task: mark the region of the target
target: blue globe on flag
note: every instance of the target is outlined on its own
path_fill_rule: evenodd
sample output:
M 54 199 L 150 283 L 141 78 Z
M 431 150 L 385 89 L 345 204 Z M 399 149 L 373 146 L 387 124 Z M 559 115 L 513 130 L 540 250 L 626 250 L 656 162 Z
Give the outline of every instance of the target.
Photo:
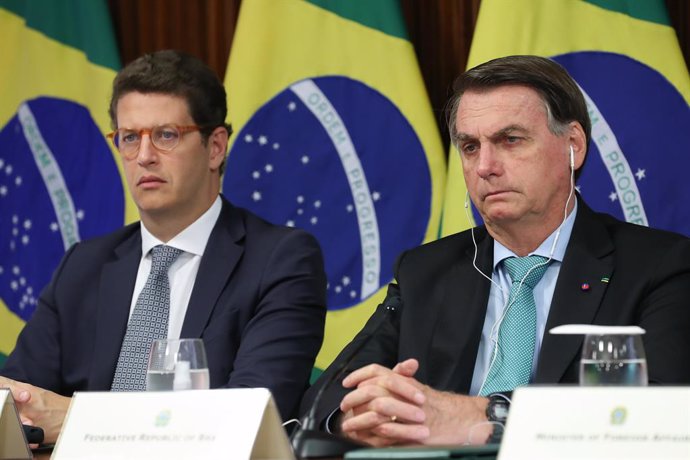
M 431 206 L 431 177 L 423 147 L 413 128 L 394 104 L 378 91 L 358 81 L 342 76 L 324 76 L 299 81 L 282 91 L 256 111 L 240 132 L 229 154 L 223 192 L 236 205 L 247 208 L 273 223 L 305 229 L 317 237 L 324 252 L 328 284 L 328 309 L 335 310 L 350 307 L 369 297 L 393 278 L 392 270 L 395 259 L 402 251 L 421 244 L 427 228 Z

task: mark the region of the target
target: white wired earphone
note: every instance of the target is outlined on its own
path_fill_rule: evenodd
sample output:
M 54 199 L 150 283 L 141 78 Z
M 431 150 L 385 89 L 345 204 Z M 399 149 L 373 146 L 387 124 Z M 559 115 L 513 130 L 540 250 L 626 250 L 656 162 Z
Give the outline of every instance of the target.
M 499 344 L 498 340 L 500 326 L 513 302 L 510 302 L 510 298 L 499 284 L 480 270 L 476 264 L 478 249 L 474 233 L 474 229 L 472 226 L 471 234 L 474 247 L 473 266 L 477 272 L 496 286 L 506 299 L 506 304 L 501 315 L 491 328 L 489 338 L 494 345 L 491 360 L 487 368 L 486 374 L 478 392 L 480 395 L 488 378 L 489 371 L 493 365 L 498 354 Z M 570 184 L 570 192 L 564 208 L 564 216 L 562 221 L 558 228 L 555 238 L 550 250 L 549 257 L 545 262 L 536 265 L 529 269 L 520 281 L 514 299 L 516 298 L 524 282 L 531 272 L 537 268 L 549 264 L 552 259 L 554 251 L 560 236 L 561 228 L 567 219 L 568 213 L 568 207 L 574 192 L 574 150 L 571 143 L 569 150 Z M 466 193 L 464 207 L 468 222 L 472 222 L 469 215 L 469 192 Z

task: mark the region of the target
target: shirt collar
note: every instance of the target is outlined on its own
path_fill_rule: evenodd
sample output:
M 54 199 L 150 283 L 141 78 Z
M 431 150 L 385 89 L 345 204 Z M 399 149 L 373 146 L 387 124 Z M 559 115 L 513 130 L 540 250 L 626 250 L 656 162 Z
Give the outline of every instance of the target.
M 220 214 L 222 203 L 220 194 L 209 209 L 194 222 L 166 243 L 164 243 L 150 233 L 146 228 L 143 222 L 141 222 L 142 250 L 143 256 L 146 256 L 153 247 L 157 245 L 163 244 L 177 248 L 187 253 L 202 256 L 213 228 Z
M 535 251 L 532 252 L 528 255 L 538 255 L 555 261 L 562 262 L 572 231 L 578 208 L 577 200 L 575 200 L 575 205 L 572 211 L 563 224 L 548 236 Z M 515 253 L 494 239 L 494 250 L 493 269 L 496 270 L 500 262 L 509 257 L 518 257 Z M 551 256 L 551 247 L 558 236 L 558 240 Z

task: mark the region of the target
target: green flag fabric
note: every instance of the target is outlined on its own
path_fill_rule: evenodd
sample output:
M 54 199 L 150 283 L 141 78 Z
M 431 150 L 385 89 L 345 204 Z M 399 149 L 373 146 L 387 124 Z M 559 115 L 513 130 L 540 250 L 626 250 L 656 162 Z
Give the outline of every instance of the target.
M 135 218 L 136 212 L 130 199 L 125 197 L 119 161 L 103 136 L 110 128 L 107 112 L 112 80 L 120 64 L 105 0 L 0 0 L 0 152 L 0 366 L 14 346 L 18 334 L 26 321 L 34 312 L 40 292 L 48 282 L 65 250 L 82 239 L 108 232 Z
M 687 147 L 690 143 L 690 80 L 675 33 L 670 25 L 663 0 L 482 0 L 468 64 L 472 67 L 497 57 L 516 54 L 536 54 L 554 59 L 566 68 L 584 91 L 593 125 L 593 134 L 587 161 L 576 186 L 584 198 L 596 210 L 608 213 L 628 222 L 690 234 L 690 184 L 683 175 L 690 165 Z M 466 192 L 458 153 L 453 148 L 450 156 L 442 233 L 447 235 L 467 228 L 480 220 L 478 214 L 466 215 L 463 204 Z
M 325 341 L 315 365 L 323 370 L 361 327 L 385 295 L 385 287 L 393 278 L 393 266 L 398 253 L 437 237 L 445 178 L 445 156 L 412 45 L 409 41 L 397 0 L 366 1 L 300 0 L 255 0 L 242 3 L 226 77 L 230 118 L 237 131 L 231 144 L 223 191 L 234 203 L 252 210 L 273 223 L 306 229 L 317 237 L 323 250 L 328 278 L 328 310 Z

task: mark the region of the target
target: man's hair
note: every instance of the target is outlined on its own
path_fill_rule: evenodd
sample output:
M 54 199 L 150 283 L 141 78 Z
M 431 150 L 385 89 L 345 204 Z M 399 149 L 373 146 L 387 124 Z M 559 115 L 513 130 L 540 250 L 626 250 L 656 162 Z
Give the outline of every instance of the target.
M 222 126 L 231 134 L 231 128 L 225 121 L 227 114 L 226 94 L 225 89 L 213 70 L 200 60 L 188 54 L 174 50 L 164 50 L 143 55 L 130 63 L 119 71 L 113 82 L 113 90 L 109 108 L 109 114 L 113 128 L 117 130 L 117 104 L 122 97 L 132 92 L 138 92 L 144 94 L 162 94 L 180 97 L 185 100 L 194 123 L 202 128 L 200 132 L 204 145 L 215 128 Z M 222 174 L 225 162 L 221 167 Z
M 591 137 L 591 124 L 584 97 L 577 84 L 562 66 L 552 60 L 543 57 L 527 55 L 516 55 L 494 59 L 470 69 L 458 77 L 453 86 L 453 94 L 446 111 L 448 125 L 452 144 L 457 140 L 456 118 L 461 98 L 466 91 L 481 92 L 509 85 L 526 86 L 537 92 L 545 105 L 549 130 L 556 135 L 564 135 L 571 121 L 579 122 L 586 135 L 586 148 L 588 148 Z M 582 167 L 575 174 L 579 176 Z

